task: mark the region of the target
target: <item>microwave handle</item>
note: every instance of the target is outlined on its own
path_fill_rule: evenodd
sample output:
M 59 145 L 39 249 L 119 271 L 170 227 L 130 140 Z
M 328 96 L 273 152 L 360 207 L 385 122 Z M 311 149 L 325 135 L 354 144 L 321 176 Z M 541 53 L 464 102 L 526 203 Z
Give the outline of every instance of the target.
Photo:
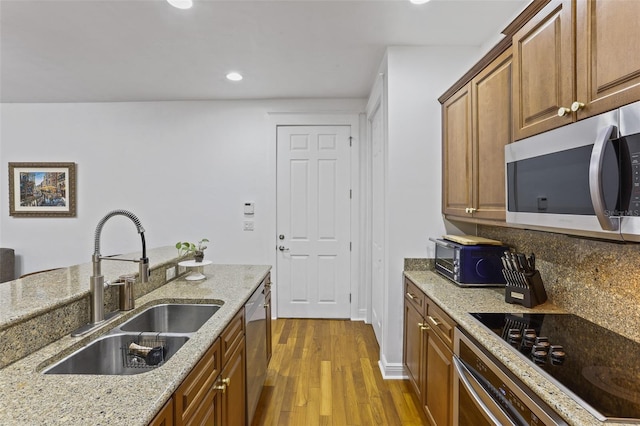
M 613 219 L 606 214 L 606 206 L 601 183 L 602 167 L 606 145 L 609 141 L 617 132 L 617 127 L 613 125 L 608 125 L 600 130 L 597 137 L 592 151 L 589 168 L 589 185 L 592 202 L 596 216 L 602 229 L 606 231 L 617 231 L 619 226 L 619 221 Z

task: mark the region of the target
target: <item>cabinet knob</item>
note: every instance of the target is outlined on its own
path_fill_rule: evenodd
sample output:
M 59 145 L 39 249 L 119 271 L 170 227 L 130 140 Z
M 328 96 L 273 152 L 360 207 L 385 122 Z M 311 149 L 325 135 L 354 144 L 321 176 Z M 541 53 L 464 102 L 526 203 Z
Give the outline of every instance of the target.
M 586 104 L 576 101 L 571 104 L 571 111 L 576 112 L 584 108 Z
M 263 305 L 265 309 L 269 308 L 270 305 L 267 303 L 266 303 Z
M 571 109 L 564 107 L 560 107 L 557 113 L 558 116 L 561 117 L 562 117 L 570 113 L 571 111 Z
M 418 326 L 422 331 L 430 329 L 429 328 L 429 326 L 425 323 L 418 323 Z
M 213 386 L 215 387 L 213 389 L 222 391 L 223 395 L 226 391 L 226 389 L 230 384 L 230 378 L 226 378 L 221 380 L 222 384 Z
M 478 209 L 469 207 L 467 208 L 465 208 L 465 212 L 469 214 L 472 214 Z

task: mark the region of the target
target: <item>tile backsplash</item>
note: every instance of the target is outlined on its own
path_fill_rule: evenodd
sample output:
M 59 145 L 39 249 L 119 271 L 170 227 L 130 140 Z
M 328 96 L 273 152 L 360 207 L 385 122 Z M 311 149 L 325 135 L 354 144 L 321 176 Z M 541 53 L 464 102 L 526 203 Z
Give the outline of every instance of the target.
M 640 244 L 620 244 L 612 242 L 599 241 L 545 232 L 479 225 L 478 236 L 499 240 L 520 252 L 536 254 L 536 267 L 540 272 L 550 301 L 564 309 L 626 336 L 640 343 Z

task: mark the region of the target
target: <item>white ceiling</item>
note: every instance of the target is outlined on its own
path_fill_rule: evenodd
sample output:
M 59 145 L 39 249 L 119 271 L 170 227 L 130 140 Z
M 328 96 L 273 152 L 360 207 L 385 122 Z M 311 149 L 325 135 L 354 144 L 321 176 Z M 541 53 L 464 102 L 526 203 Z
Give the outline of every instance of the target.
M 411 4 L 406 0 L 257 0 L 195 0 L 192 10 L 178 10 L 159 0 L 0 0 L 0 102 L 74 102 L 289 98 L 367 98 L 386 47 L 402 45 L 480 45 L 493 39 L 528 4 L 529 0 L 435 0 L 420 6 Z M 245 77 L 241 83 L 229 83 L 224 76 L 230 70 L 240 71 Z

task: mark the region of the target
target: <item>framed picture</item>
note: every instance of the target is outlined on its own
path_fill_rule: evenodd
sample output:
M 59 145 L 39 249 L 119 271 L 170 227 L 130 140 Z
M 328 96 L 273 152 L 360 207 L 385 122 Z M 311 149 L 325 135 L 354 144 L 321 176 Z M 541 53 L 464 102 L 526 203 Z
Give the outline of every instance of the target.
M 57 163 L 51 162 L 37 163 L 9 162 L 9 180 L 10 216 L 21 217 L 76 217 L 76 201 L 75 197 L 76 179 L 75 163 Z

